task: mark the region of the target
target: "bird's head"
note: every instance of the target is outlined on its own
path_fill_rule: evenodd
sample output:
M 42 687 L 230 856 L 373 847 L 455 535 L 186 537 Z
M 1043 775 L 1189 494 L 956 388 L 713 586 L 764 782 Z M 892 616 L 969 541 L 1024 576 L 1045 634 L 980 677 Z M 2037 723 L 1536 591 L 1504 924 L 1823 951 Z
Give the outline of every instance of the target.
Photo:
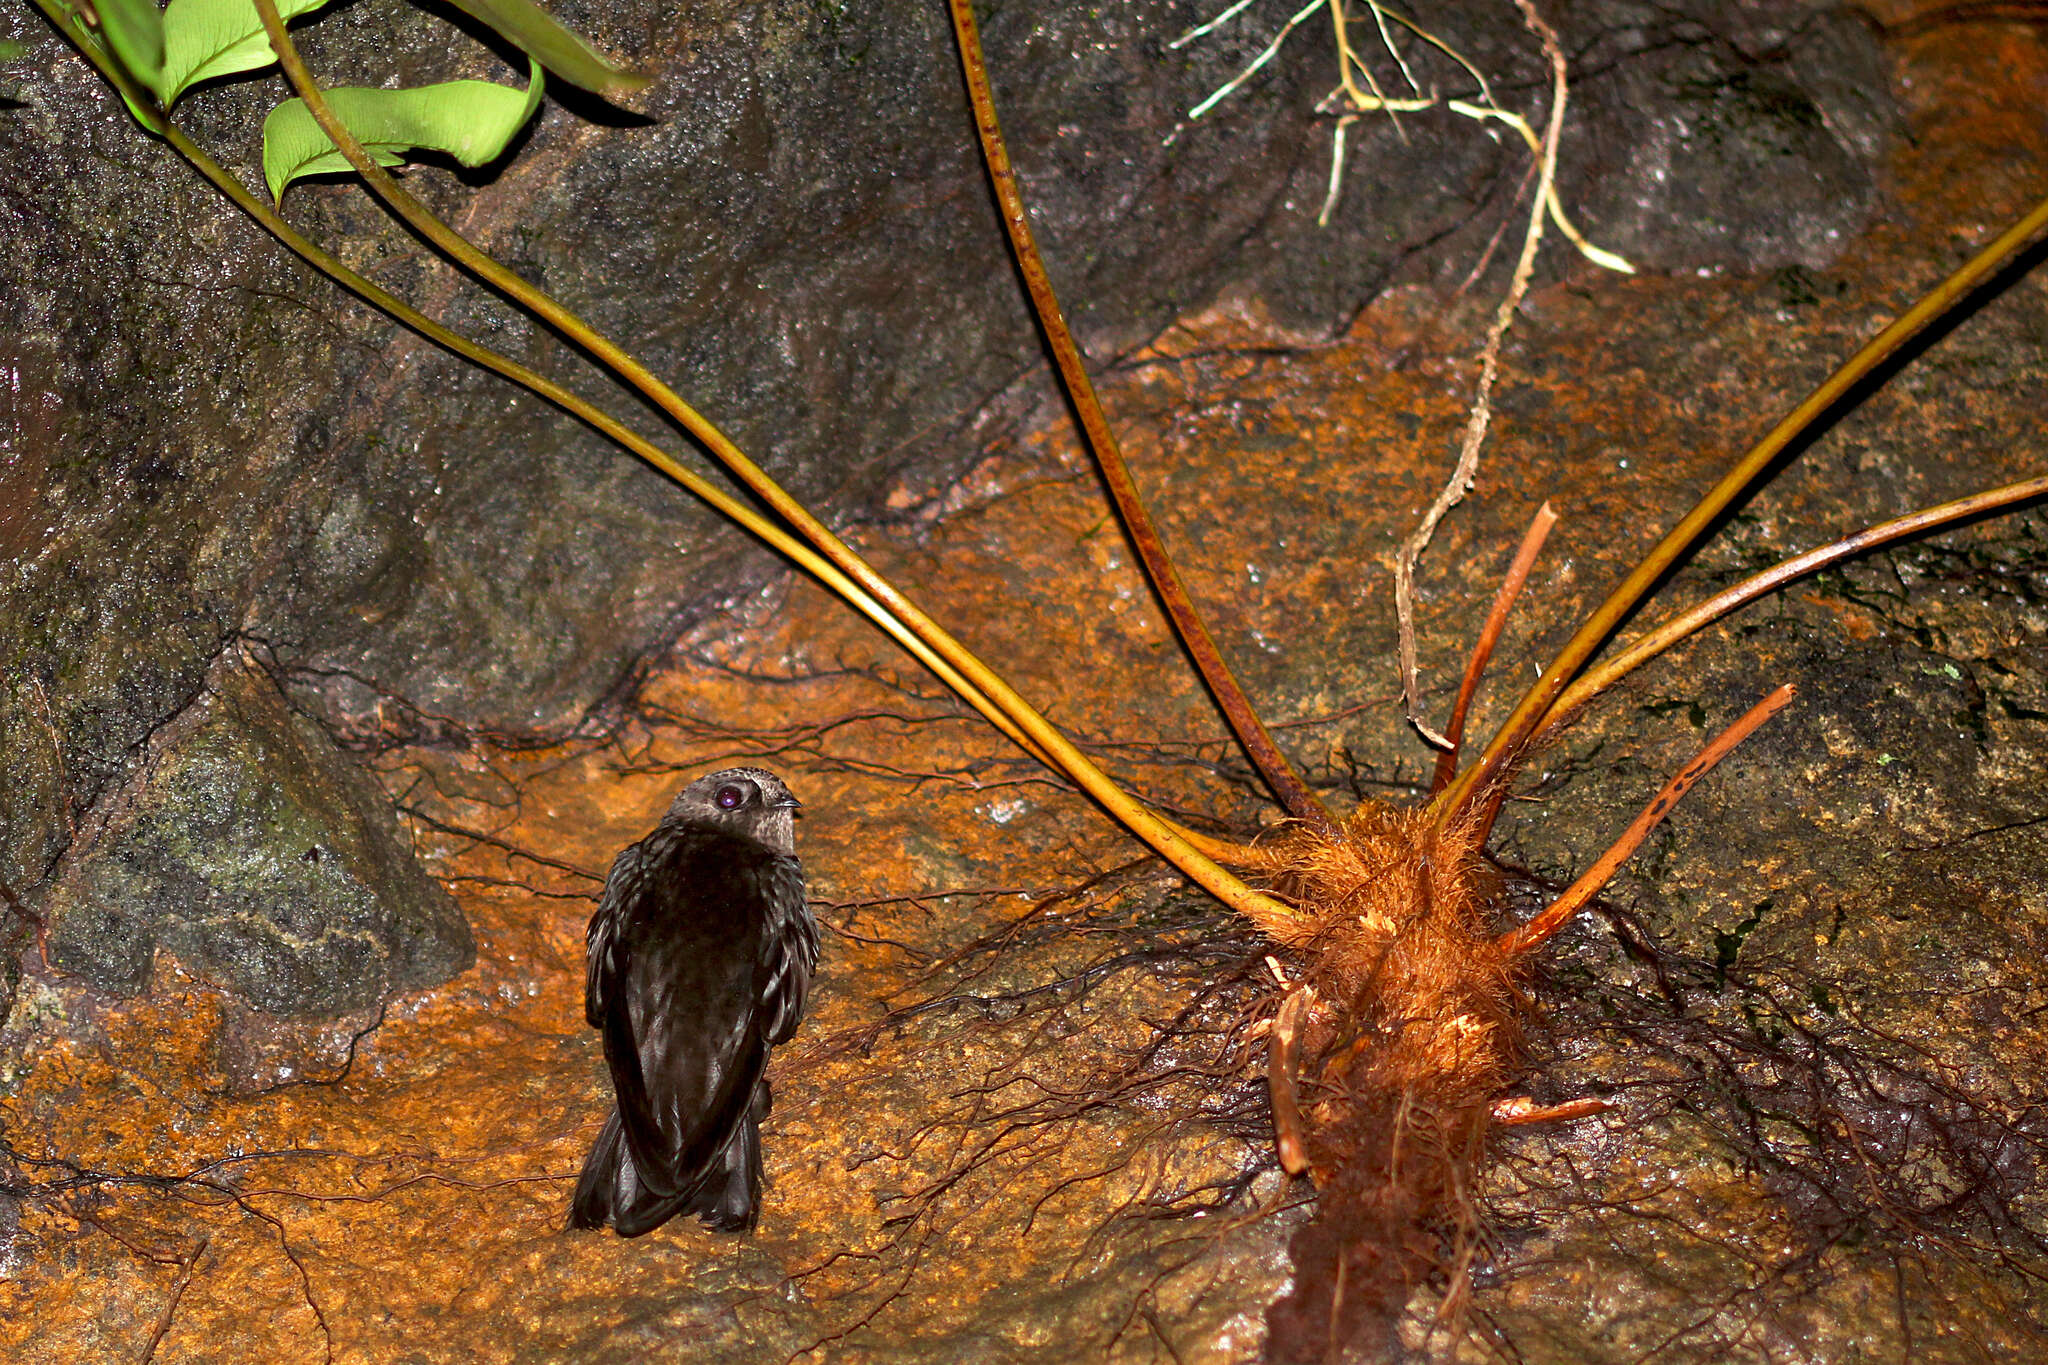
M 742 767 L 718 771 L 692 781 L 675 797 L 664 822 L 680 820 L 720 828 L 756 841 L 781 854 L 794 856 L 794 815 L 801 804 L 778 776 L 763 769 Z

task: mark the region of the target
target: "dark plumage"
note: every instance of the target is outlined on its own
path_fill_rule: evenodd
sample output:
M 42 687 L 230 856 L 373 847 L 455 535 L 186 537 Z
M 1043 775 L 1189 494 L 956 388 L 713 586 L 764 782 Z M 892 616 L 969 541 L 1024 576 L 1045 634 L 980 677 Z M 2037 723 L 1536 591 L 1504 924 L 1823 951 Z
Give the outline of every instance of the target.
M 613 1226 L 622 1236 L 638 1236 L 687 1211 L 719 1230 L 743 1230 L 756 1222 L 761 1182 L 759 1125 L 771 1102 L 765 1071 L 769 1049 L 794 1034 L 819 945 L 794 847 L 794 811 L 799 804 L 779 778 L 761 769 L 734 768 L 697 779 L 683 789 L 652 833 L 617 856 L 587 934 L 586 1017 L 602 1033 L 617 1102 L 585 1164 L 572 1201 L 571 1227 Z

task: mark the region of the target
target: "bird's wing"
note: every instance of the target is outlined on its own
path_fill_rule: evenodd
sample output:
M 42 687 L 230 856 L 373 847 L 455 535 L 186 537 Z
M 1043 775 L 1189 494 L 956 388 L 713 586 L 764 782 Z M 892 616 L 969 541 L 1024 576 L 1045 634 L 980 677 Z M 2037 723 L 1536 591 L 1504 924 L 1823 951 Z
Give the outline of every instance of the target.
M 802 871 L 795 858 L 778 857 L 768 872 L 770 922 L 756 976 L 756 988 L 761 1004 L 763 1033 L 770 1044 L 780 1044 L 792 1037 L 805 1007 L 809 979 L 817 963 L 819 946 L 817 926 L 807 907 Z
M 646 859 L 639 843 L 620 851 L 609 871 L 599 905 L 588 924 L 586 934 L 586 1021 L 591 1028 L 603 1029 L 609 999 L 619 975 L 618 953 L 623 921 L 636 902 L 646 882 Z
M 768 1011 L 759 990 L 759 966 L 771 928 L 772 862 L 783 861 L 751 841 L 694 830 L 660 830 L 641 843 L 634 867 L 608 884 L 606 903 L 618 884 L 618 907 L 607 930 L 593 930 L 588 1004 L 600 1014 L 624 1135 L 642 1185 L 658 1196 L 686 1196 L 725 1147 L 748 1111 L 766 1064 Z
M 651 1039 L 635 1030 L 632 1009 L 611 1010 L 605 1025 L 607 1056 L 611 1058 L 616 1104 L 627 1145 L 641 1185 L 659 1198 L 687 1198 L 743 1120 L 765 1069 L 767 1047 L 750 1021 L 730 1037 L 731 1046 L 697 1051 L 694 1042 L 662 1036 L 678 1033 L 651 1020 Z

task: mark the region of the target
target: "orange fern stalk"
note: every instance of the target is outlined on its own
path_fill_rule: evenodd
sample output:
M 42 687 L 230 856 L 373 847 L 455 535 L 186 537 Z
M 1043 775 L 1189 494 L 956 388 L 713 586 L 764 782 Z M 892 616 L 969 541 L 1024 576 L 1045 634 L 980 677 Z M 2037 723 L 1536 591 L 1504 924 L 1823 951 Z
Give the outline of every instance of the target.
M 1269 1312 L 1269 1361 L 1365 1360 L 1395 1351 L 1394 1328 L 1415 1287 L 1435 1271 L 1445 1275 L 1444 1313 L 1454 1316 L 1465 1298 L 1478 1225 L 1472 1183 L 1505 1088 L 1519 1069 L 1528 998 L 1520 985 L 1533 953 L 1597 895 L 1684 792 L 1794 696 L 1789 685 L 1766 696 L 1676 773 L 1620 838 L 1575 884 L 1526 925 L 1502 929 L 1499 880 L 1484 850 L 1511 781 L 1535 749 L 1608 684 L 1717 616 L 1837 559 L 1898 537 L 2048 494 L 2048 479 L 2033 479 L 1878 526 L 1755 576 L 1642 637 L 1613 661 L 1581 678 L 1588 661 L 1676 561 L 1812 420 L 2048 224 L 2045 202 L 1864 347 L 1746 455 L 1585 623 L 1471 767 L 1456 768 L 1466 713 L 1509 609 L 1555 517 L 1546 503 L 1525 535 L 1465 673 L 1427 807 L 1412 811 L 1369 800 L 1341 819 L 1327 810 L 1280 757 L 1209 638 L 1136 494 L 1040 261 L 993 105 L 970 0 L 948 0 L 982 150 L 1011 244 L 1086 437 L 1162 605 L 1255 766 L 1294 819 L 1268 842 L 1242 848 L 1206 841 L 1209 856 L 1260 875 L 1272 896 L 1239 904 L 1243 914 L 1292 955 L 1300 973 L 1270 1022 L 1268 1067 L 1278 1151 L 1288 1173 L 1312 1177 L 1319 1191 L 1317 1215 L 1295 1236 L 1293 1287 Z M 1510 1101 L 1501 1121 L 1580 1116 L 1605 1106 L 1586 1100 L 1542 1114 Z
M 1585 622 L 1473 763 L 1460 770 L 1454 743 L 1421 811 L 1368 803 L 1340 818 L 1291 770 L 1214 646 L 1138 499 L 1039 261 L 990 97 L 969 0 L 949 0 L 990 177 L 1041 322 L 1123 521 L 1190 656 L 1291 823 L 1269 842 L 1247 847 L 1180 827 L 1125 791 L 1010 686 L 918 608 L 644 366 L 535 287 L 476 250 L 393 181 L 335 115 L 296 52 L 275 0 L 253 0 L 268 39 L 306 107 L 376 196 L 450 259 L 550 325 L 672 417 L 762 501 L 767 515 L 723 492 L 563 387 L 432 321 L 312 245 L 186 138 L 88 35 L 71 9 L 51 5 L 52 18 L 160 136 L 289 249 L 399 321 L 587 421 L 771 545 L 873 621 L 1007 736 L 1078 786 L 1155 851 L 1268 934 L 1294 960 L 1296 977 L 1274 1016 L 1268 1053 L 1277 1139 L 1288 1170 L 1314 1178 L 1322 1194 L 1318 1217 L 1299 1234 L 1294 1289 L 1272 1309 L 1271 1354 L 1279 1360 L 1371 1351 L 1388 1337 L 1414 1286 L 1441 1268 L 1455 1310 L 1476 1240 L 1471 1185 L 1504 1088 L 1517 1070 L 1527 1003 L 1520 980 L 1534 952 L 1594 896 L 1681 792 L 1790 697 L 1774 692 L 1677 775 L 1624 836 L 1578 883 L 1526 926 L 1505 927 L 1484 845 L 1513 778 L 1531 754 L 1606 686 L 1710 620 L 1825 564 L 1886 542 L 2048 494 L 2048 479 L 2029 480 L 1895 520 L 1783 563 L 1650 630 L 1602 665 L 1588 665 L 1658 580 L 1821 414 L 2048 227 L 2048 202 L 2037 207 L 1859 351 L 1737 463 Z M 1540 541 L 1540 524 L 1526 541 L 1467 675 L 1448 733 L 1459 735 L 1491 641 Z M 1514 1107 L 1499 1122 L 1533 1117 Z

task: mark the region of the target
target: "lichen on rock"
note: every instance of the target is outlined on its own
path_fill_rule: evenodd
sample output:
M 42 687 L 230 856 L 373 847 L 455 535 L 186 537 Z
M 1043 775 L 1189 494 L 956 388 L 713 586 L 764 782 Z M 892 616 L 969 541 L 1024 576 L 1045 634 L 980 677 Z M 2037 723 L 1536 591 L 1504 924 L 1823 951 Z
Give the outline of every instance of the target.
M 266 1011 L 282 1014 L 335 1014 L 374 1003 L 393 991 L 440 983 L 469 965 L 475 953 L 467 924 L 449 895 L 419 868 L 394 821 L 388 797 L 313 721 L 293 712 L 270 678 L 232 650 L 212 669 L 205 692 L 156 737 L 129 787 L 68 856 L 51 904 L 49 948 L 53 966 L 126 995 L 145 988 L 159 950 L 174 954 L 185 967 Z

